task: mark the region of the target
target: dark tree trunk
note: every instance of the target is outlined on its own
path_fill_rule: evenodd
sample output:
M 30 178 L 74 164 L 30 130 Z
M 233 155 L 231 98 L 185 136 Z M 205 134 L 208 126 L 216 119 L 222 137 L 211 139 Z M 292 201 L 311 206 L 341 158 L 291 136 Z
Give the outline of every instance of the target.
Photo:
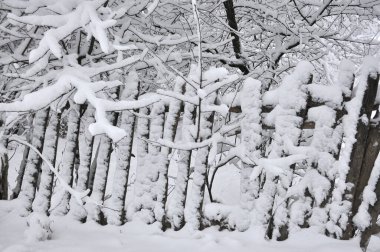
M 229 26 L 236 31 L 238 31 L 238 25 L 236 19 L 235 11 L 234 9 L 233 0 L 226 0 L 228 1 L 224 1 L 225 12 L 226 12 L 228 23 Z M 231 35 L 233 38 L 232 42 L 235 55 L 237 59 L 241 58 L 241 45 L 239 36 L 235 33 L 236 32 L 231 31 Z M 249 71 L 246 65 L 242 64 L 241 65 L 233 66 L 234 67 L 238 67 L 243 73 L 245 75 L 249 73 Z

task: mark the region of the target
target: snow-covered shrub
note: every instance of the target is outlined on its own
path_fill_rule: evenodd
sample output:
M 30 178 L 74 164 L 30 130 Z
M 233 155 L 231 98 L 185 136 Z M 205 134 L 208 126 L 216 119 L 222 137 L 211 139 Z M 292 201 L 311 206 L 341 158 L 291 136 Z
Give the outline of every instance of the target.
M 250 225 L 250 215 L 248 211 L 240 208 L 239 206 L 233 206 L 225 205 L 217 203 L 211 203 L 206 205 L 204 210 L 205 224 L 208 225 L 215 225 L 220 227 L 220 229 L 237 230 L 242 232 L 247 230 Z

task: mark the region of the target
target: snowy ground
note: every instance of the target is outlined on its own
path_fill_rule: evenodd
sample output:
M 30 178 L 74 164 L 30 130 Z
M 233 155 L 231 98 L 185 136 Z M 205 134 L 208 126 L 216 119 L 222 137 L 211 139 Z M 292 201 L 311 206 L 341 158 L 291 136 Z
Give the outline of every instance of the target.
M 17 201 L 0 201 L 0 252 L 84 252 L 116 251 L 141 252 L 149 251 L 160 252 L 185 252 L 189 251 L 226 252 L 234 251 L 239 252 L 251 251 L 258 252 L 360 252 L 358 239 L 347 241 L 338 241 L 324 236 L 311 229 L 293 233 L 287 241 L 281 242 L 264 240 L 264 230 L 259 227 L 253 228 L 243 233 L 239 232 L 219 231 L 215 228 L 210 228 L 200 232 L 196 232 L 185 229 L 178 232 L 170 230 L 164 233 L 155 226 L 147 226 L 143 223 L 131 222 L 121 227 L 109 226 L 101 226 L 93 222 L 84 224 L 74 221 L 71 216 L 63 217 L 51 216 L 53 234 L 51 240 L 40 242 L 28 242 L 25 233 L 27 226 L 27 218 L 22 218 L 17 215 Z M 237 205 L 239 200 L 239 171 L 233 166 L 221 167 L 216 176 L 213 192 L 215 198 L 228 205 Z M 9 189 L 13 189 L 19 163 L 22 158 L 22 147 L 10 152 L 11 160 L 10 179 L 11 183 Z M 380 252 L 380 237 L 372 237 L 368 252 Z M 111 159 L 111 166 L 108 185 L 112 185 L 115 162 L 114 152 Z M 60 141 L 56 167 L 60 164 L 61 154 L 64 148 L 63 141 Z M 127 204 L 133 200 L 133 185 L 127 195 Z M 170 176 L 176 176 L 176 168 L 170 168 Z M 133 162 L 131 173 L 134 173 L 135 166 Z M 56 203 L 53 196 L 53 208 Z M 191 180 L 189 187 L 191 191 Z M 106 188 L 109 193 L 110 188 Z
M 179 232 L 172 231 L 162 232 L 155 225 L 147 226 L 141 223 L 132 222 L 120 227 L 112 226 L 101 226 L 93 222 L 84 224 L 72 220 L 71 216 L 63 217 L 52 217 L 52 225 L 53 235 L 51 240 L 40 242 L 27 242 L 24 233 L 27 227 L 25 218 L 21 218 L 13 211 L 15 203 L 0 201 L 0 251 L 5 252 L 68 252 L 91 252 L 110 251 L 115 252 L 119 251 L 138 252 L 152 251 L 161 252 L 213 251 L 224 252 L 238 251 L 273 252 L 337 252 L 341 251 L 348 252 L 360 252 L 357 239 L 349 241 L 340 241 L 328 238 L 309 229 L 301 231 L 290 236 L 288 240 L 283 242 L 267 241 L 263 239 L 263 230 L 259 228 L 253 228 L 243 233 L 239 232 L 219 231 L 213 227 L 200 232 L 190 231 L 186 229 Z M 380 252 L 380 238 L 373 236 L 368 252 Z

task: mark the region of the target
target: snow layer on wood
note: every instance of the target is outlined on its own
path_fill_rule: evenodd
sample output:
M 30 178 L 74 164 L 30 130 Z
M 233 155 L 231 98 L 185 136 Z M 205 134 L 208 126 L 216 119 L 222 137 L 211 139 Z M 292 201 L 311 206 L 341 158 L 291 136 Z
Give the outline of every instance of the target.
M 242 148 L 246 157 L 252 162 L 260 158 L 261 152 L 260 147 L 262 142 L 261 111 L 262 102 L 261 101 L 261 82 L 251 78 L 247 78 L 243 83 L 243 87 L 239 94 L 240 94 L 241 108 L 244 115 L 243 119 L 241 121 Z M 251 177 L 252 171 L 254 166 L 243 161 L 243 166 L 241 172 L 241 204 L 243 209 L 251 210 L 253 206 L 253 200 L 258 197 L 259 185 L 259 174 L 253 178 Z
M 311 85 L 308 85 L 308 90 L 313 100 L 322 103 L 326 103 L 331 104 L 337 107 L 341 104 L 343 99 L 342 94 L 342 90 L 340 86 L 333 84 L 335 85 L 333 85 L 309 84 Z
M 350 202 L 343 199 L 343 196 L 346 190 L 350 185 L 346 184 L 346 179 L 349 169 L 350 158 L 353 146 L 356 141 L 357 122 L 359 121 L 360 111 L 364 94 L 367 87 L 368 76 L 371 75 L 377 74 L 378 70 L 378 62 L 376 58 L 370 57 L 366 57 L 364 60 L 360 70 L 360 74 L 358 78 L 356 78 L 356 89 L 355 96 L 350 100 L 352 101 L 346 103 L 346 109 L 348 113 L 344 116 L 343 121 L 344 138 L 343 139 L 344 143 L 337 169 L 338 169 L 338 173 L 333 194 L 333 201 L 329 208 L 330 220 L 326 225 L 327 230 L 331 233 L 334 233 L 340 236 L 342 232 L 342 227 L 346 226 L 348 220 L 348 216 L 351 206 Z
M 358 211 L 357 215 L 355 216 L 353 220 L 356 226 L 362 231 L 369 226 L 370 226 L 371 222 L 371 216 L 369 212 L 369 205 L 374 206 L 374 205 L 378 199 L 375 192 L 377 184 L 380 183 L 379 178 L 380 180 L 380 154 L 379 154 L 376 160 L 373 168 L 371 174 L 369 181 L 363 192 L 363 199 Z
M 130 165 L 132 154 L 132 146 L 135 127 L 135 115 L 134 115 L 128 111 L 124 111 L 119 116 L 120 127 L 124 129 L 127 133 L 127 134 L 118 144 L 116 149 L 117 161 L 112 188 L 111 208 L 115 211 L 110 211 L 107 219 L 108 223 L 118 225 L 125 223 L 125 201 L 127 190 Z M 136 72 L 132 71 L 128 75 L 125 82 L 125 86 L 120 98 L 124 100 L 134 100 L 138 97 L 139 80 Z
M 185 209 L 185 205 L 187 196 L 188 182 L 190 175 L 191 155 L 192 151 L 179 151 L 179 159 L 177 164 L 178 168 L 176 182 L 174 190 L 173 201 L 169 208 L 169 215 L 172 219 L 175 230 L 181 228 L 185 223 L 185 219 L 184 215 Z M 182 121 L 181 136 L 182 140 L 191 143 L 195 141 L 195 133 L 194 135 L 195 122 L 196 106 L 189 103 L 185 103 Z M 185 88 L 185 95 L 192 97 L 196 95 L 196 91 L 193 87 L 186 83 Z M 191 65 L 189 76 L 193 76 L 197 69 L 196 65 Z
M 299 90 L 306 88 L 302 86 L 308 82 L 312 74 L 314 68 L 311 63 L 302 61 L 296 67 L 293 73 L 285 77 L 279 87 L 274 89 L 267 92 L 263 95 L 263 105 L 273 106 L 280 105 L 284 109 L 292 108 L 298 111 L 306 106 L 305 91 Z M 293 99 L 289 99 L 290 96 Z
M 339 70 L 338 74 L 337 81 L 340 86 L 345 97 L 349 97 L 351 96 L 351 92 L 352 86 L 354 82 L 355 65 L 350 61 L 348 60 L 342 60 L 339 66 Z

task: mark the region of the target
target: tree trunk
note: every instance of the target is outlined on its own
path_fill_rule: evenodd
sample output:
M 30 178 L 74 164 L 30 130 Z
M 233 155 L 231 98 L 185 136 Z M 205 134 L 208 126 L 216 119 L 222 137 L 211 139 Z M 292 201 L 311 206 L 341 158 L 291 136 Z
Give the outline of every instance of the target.
M 225 9 L 225 11 L 227 16 L 228 24 L 230 27 L 236 31 L 238 31 L 238 25 L 236 19 L 235 11 L 233 3 L 233 0 L 227 0 L 223 2 Z M 231 35 L 233 38 L 232 42 L 235 55 L 237 59 L 241 58 L 241 45 L 239 36 L 235 33 L 236 32 L 231 31 Z M 236 66 L 237 67 L 242 71 L 245 76 L 247 73 L 248 75 L 249 71 L 246 65 L 241 64 Z

